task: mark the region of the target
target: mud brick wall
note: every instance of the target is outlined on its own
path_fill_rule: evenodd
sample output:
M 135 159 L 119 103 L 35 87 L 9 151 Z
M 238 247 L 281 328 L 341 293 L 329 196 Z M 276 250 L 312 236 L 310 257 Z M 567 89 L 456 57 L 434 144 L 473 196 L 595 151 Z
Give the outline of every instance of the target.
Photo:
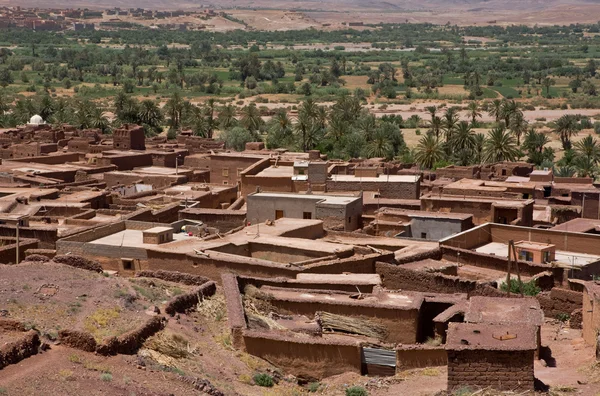
M 401 345 L 396 346 L 396 368 L 398 372 L 404 370 L 414 368 L 419 368 L 437 366 L 445 366 L 447 363 L 447 353 L 443 346 L 428 346 L 423 344 L 407 345 Z
M 232 334 L 233 344 L 235 348 L 244 348 L 244 340 L 243 331 L 247 328 L 244 310 L 238 282 L 237 276 L 231 273 L 224 273 L 221 280 L 227 307 L 228 324 Z
M 39 241 L 38 246 L 39 248 L 50 249 L 54 249 L 58 238 L 58 233 L 56 227 L 19 227 L 19 234 L 21 239 L 36 239 Z M 9 237 L 14 238 L 16 235 L 16 227 L 12 225 L 4 224 L 0 226 L 0 237 Z
M 8 365 L 17 363 L 26 358 L 38 353 L 38 350 L 41 343 L 37 332 L 33 330 L 30 330 L 19 339 L 13 342 L 8 343 L 0 347 L 0 369 Z
M 263 358 L 286 372 L 293 372 L 296 377 L 308 379 L 318 379 L 347 372 L 361 373 L 361 349 L 358 343 L 353 341 L 337 342 L 328 341 L 318 337 L 314 337 L 302 339 L 255 331 L 245 330 L 243 335 L 247 353 Z
M 203 301 L 205 297 L 213 296 L 216 292 L 216 285 L 214 281 L 209 281 L 204 284 L 192 292 L 177 296 L 168 301 L 165 307 L 165 312 L 173 317 L 177 313 L 182 313 L 197 305 L 198 303 Z
M 344 191 L 349 191 L 353 192 L 360 191 L 379 191 L 381 198 L 408 199 L 419 199 L 420 195 L 420 182 L 386 182 L 385 178 L 381 176 L 381 181 L 371 182 L 360 181 L 360 179 L 353 181 L 337 181 L 333 179 L 327 181 L 326 185 L 329 192 Z
M 454 262 L 459 262 L 462 264 L 467 264 L 482 268 L 487 268 L 502 271 L 507 271 L 507 258 L 486 254 L 464 249 L 441 246 L 443 259 Z M 553 268 L 549 265 L 543 264 L 537 264 L 519 260 L 519 267 L 522 275 L 532 276 L 550 270 L 559 278 L 562 276 L 562 269 Z M 514 272 L 517 269 L 513 268 Z
M 439 273 L 430 273 L 412 270 L 404 268 L 400 265 L 377 262 L 375 272 L 381 276 L 384 287 L 388 289 L 398 289 L 423 292 L 448 293 L 448 294 L 459 293 L 466 293 L 470 296 L 506 297 L 506 294 L 488 284 L 464 279 L 454 276 L 446 275 Z
M 554 288 L 549 292 L 545 292 L 541 293 L 536 296 L 546 317 L 555 318 L 559 315 L 564 314 L 571 315 L 575 310 L 583 308 L 583 293 L 566 289 L 558 288 Z
M 185 209 L 179 211 L 179 220 L 187 219 L 201 221 L 209 227 L 213 227 L 219 229 L 219 231 L 223 233 L 238 227 L 245 225 L 246 217 L 246 210 L 232 210 L 210 209 L 193 209 Z
M 10 238 L 8 241 L 5 238 L 1 241 L 10 244 L 0 247 L 0 263 L 3 264 L 16 263 L 16 238 Z M 38 240 L 34 239 L 30 239 L 20 238 L 19 245 L 19 261 L 23 261 L 26 256 L 25 252 L 29 249 L 36 249 L 38 246 Z
M 490 388 L 498 390 L 523 391 L 534 391 L 534 351 L 490 351 L 476 350 L 454 351 L 448 350 L 448 391 L 463 387 L 480 388 Z

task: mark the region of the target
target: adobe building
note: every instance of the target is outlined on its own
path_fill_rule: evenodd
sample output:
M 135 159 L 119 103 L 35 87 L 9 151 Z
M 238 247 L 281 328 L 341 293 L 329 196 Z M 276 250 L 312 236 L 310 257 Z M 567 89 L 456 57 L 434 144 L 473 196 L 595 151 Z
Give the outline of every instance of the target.
M 363 177 L 361 171 L 357 175 L 332 175 L 327 179 L 326 186 L 328 192 L 368 191 L 377 193 L 380 198 L 408 199 L 419 199 L 420 195 L 420 175 L 374 175 L 370 171 L 367 176 Z
M 397 209 L 384 207 L 378 210 L 375 215 L 375 220 L 369 224 L 369 228 L 376 235 L 394 236 L 412 238 L 431 240 L 439 240 L 469 229 L 473 227 L 473 217 L 471 214 L 455 213 L 441 213 L 413 210 Z
M 477 197 L 453 195 L 444 195 L 428 194 L 421 197 L 421 210 L 429 212 L 460 213 L 473 215 L 473 224 L 478 225 L 490 222 L 515 225 L 527 226 L 529 227 L 533 225 L 534 200 L 492 198 L 488 197 Z
M 359 228 L 362 211 L 362 196 L 357 196 L 304 194 L 266 193 L 261 192 L 247 195 L 247 217 L 249 222 L 264 222 L 268 220 L 276 220 L 283 217 L 303 219 L 316 219 L 323 220 L 328 228 L 334 228 L 346 231 L 353 231 Z
M 446 349 L 448 356 L 448 391 L 453 391 L 459 388 L 489 388 L 501 391 L 534 391 L 534 355 L 537 348 L 537 332 L 534 325 L 503 325 L 463 323 L 449 323 Z
M 113 148 L 119 150 L 146 150 L 144 128 L 141 126 L 129 124 L 124 124 L 122 127 L 113 131 Z
M 487 223 L 440 241 L 440 247 L 444 258 L 462 263 L 466 263 L 502 271 L 506 274 L 509 240 L 517 242 L 521 241 L 522 247 L 530 250 L 530 254 L 525 253 L 525 258 L 531 258 L 533 261 L 519 259 L 521 274 L 531 276 L 547 271 L 552 272 L 555 284 L 567 283 L 567 279 L 589 280 L 600 272 L 600 237 L 596 235 L 564 231 L 549 230 L 492 223 Z M 549 263 L 543 261 L 547 258 L 552 258 L 552 253 L 555 258 Z M 537 256 L 533 254 L 534 249 L 540 252 Z M 539 261 L 535 262 L 534 257 L 540 257 Z
M 172 227 L 157 226 L 149 229 L 143 230 L 142 233 L 143 236 L 142 241 L 145 244 L 153 244 L 157 245 L 174 241 L 173 240 L 173 233 L 174 231 Z
M 555 253 L 556 249 L 555 245 L 536 242 L 520 241 L 514 243 L 519 260 L 538 263 L 550 263 L 555 261 Z

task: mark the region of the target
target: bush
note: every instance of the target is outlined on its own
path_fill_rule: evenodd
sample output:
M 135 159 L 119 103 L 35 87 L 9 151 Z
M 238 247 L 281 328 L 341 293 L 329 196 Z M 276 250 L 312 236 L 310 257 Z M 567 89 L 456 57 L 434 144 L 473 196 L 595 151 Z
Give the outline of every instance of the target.
M 368 392 L 363 387 L 359 386 L 354 386 L 347 388 L 345 394 L 347 396 L 368 396 Z
M 541 289 L 537 285 L 536 280 L 532 280 L 529 282 L 525 282 L 520 281 L 523 287 L 523 291 L 524 295 L 531 296 L 535 296 L 541 292 Z M 511 279 L 510 282 L 510 293 L 520 294 L 520 288 L 519 281 Z M 507 287 L 504 281 L 501 285 L 501 291 L 507 291 Z
M 307 387 L 308 391 L 312 393 L 317 392 L 321 385 L 319 382 L 310 382 Z
M 100 379 L 105 382 L 108 382 L 112 381 L 112 374 L 108 373 L 103 373 L 100 375 Z
M 274 383 L 272 376 L 269 375 L 264 373 L 261 373 L 254 375 L 253 379 L 256 385 L 263 387 L 273 387 Z

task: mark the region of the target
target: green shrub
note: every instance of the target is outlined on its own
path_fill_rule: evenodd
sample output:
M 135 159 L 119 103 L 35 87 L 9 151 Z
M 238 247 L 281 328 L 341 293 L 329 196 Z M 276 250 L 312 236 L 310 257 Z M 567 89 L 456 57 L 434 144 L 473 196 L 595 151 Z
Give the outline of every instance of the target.
M 253 379 L 256 385 L 263 387 L 273 387 L 274 384 L 273 377 L 267 374 L 263 373 L 259 373 L 259 374 L 254 375 Z
M 570 315 L 566 313 L 559 313 L 556 315 L 556 319 L 562 322 L 566 322 L 570 319 Z
M 317 392 L 321 385 L 319 382 L 310 382 L 307 387 L 308 391 L 312 393 Z
M 529 282 L 524 282 L 520 281 L 523 287 L 523 291 L 524 295 L 531 296 L 535 296 L 541 292 L 541 289 L 537 285 L 536 280 L 532 280 Z M 510 282 L 510 293 L 520 294 L 520 288 L 519 281 L 511 279 Z M 507 291 L 507 286 L 504 281 L 501 285 L 501 291 Z
M 364 388 L 360 386 L 353 386 L 348 388 L 347 387 L 345 394 L 347 396 L 368 396 L 368 393 L 365 388 Z
M 112 381 L 112 374 L 108 373 L 103 373 L 100 375 L 100 379 L 105 382 L 108 382 Z

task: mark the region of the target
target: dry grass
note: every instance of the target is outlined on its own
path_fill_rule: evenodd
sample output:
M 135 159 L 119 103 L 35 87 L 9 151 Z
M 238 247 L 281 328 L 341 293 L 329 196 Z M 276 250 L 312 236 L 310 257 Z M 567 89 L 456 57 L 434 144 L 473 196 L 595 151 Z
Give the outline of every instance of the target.
M 227 319 L 227 312 L 225 299 L 223 295 L 218 294 L 206 299 L 197 304 L 196 310 L 201 316 L 218 321 L 222 321 Z
M 151 337 L 144 343 L 144 347 L 146 348 L 175 359 L 185 358 L 194 353 L 196 348 L 190 345 L 189 341 L 186 338 L 179 334 L 164 331 L 158 333 Z
M 91 334 L 97 341 L 101 341 L 102 339 L 110 334 L 109 327 L 111 323 L 120 317 L 120 307 L 115 307 L 113 308 L 102 308 L 97 310 L 86 318 L 84 322 L 84 329 Z

